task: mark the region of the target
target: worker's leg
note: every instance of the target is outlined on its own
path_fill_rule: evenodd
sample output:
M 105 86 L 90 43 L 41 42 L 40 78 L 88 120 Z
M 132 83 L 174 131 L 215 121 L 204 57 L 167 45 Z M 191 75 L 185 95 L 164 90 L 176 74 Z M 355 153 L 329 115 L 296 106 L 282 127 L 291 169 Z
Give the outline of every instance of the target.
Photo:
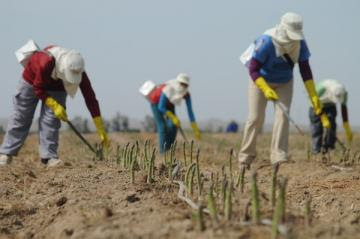
M 288 161 L 288 151 L 289 129 L 289 120 L 287 116 L 280 107 L 279 105 L 275 104 L 275 116 L 272 135 L 271 148 L 271 163 L 273 164 Z M 278 84 L 274 87 L 279 97 L 279 101 L 286 107 L 288 111 L 287 113 L 290 114 L 290 107 L 292 99 L 293 91 L 293 79 L 291 81 L 285 84 Z
M 255 159 L 256 155 L 256 142 L 257 136 L 262 127 L 264 120 L 267 101 L 261 90 L 258 88 L 252 80 L 249 80 L 248 97 L 248 109 L 249 113 L 247 121 L 245 125 L 243 138 L 242 145 L 240 150 L 238 159 L 241 164 L 249 164 Z
M 169 118 L 167 121 L 166 119 L 166 128 L 167 132 L 166 143 L 166 150 L 170 149 L 171 145 L 175 142 L 177 134 L 177 128 Z
M 2 144 L 0 148 L 0 154 L 4 154 L 12 156 L 17 155 L 25 140 L 29 132 L 38 101 L 39 101 L 34 92 L 32 85 L 23 80 L 21 80 L 17 89 L 17 92 L 13 98 L 14 111 L 8 122 L 8 127 Z
M 335 149 L 336 137 L 336 127 L 337 129 L 336 120 L 337 112 L 335 104 L 331 104 L 324 106 L 323 110 L 327 115 L 329 119 L 331 126 L 331 127 L 327 132 L 324 138 L 324 147 L 328 149 Z
M 40 157 L 43 159 L 58 158 L 58 152 L 57 154 L 59 135 L 59 130 L 61 126 L 60 120 L 56 118 L 52 110 L 43 103 L 41 109 L 39 121 L 39 145 Z M 48 92 L 58 103 L 65 107 L 66 105 L 66 92 L 57 91 L 59 92 Z
M 159 147 L 160 154 L 165 152 L 166 132 L 166 127 L 164 118 L 159 111 L 158 108 L 157 104 L 151 104 L 151 107 L 156 124 L 158 137 Z
M 315 154 L 320 153 L 321 151 L 322 146 L 323 128 L 320 117 L 315 114 L 313 109 L 311 106 L 309 109 L 309 115 L 311 127 L 312 145 L 312 153 Z

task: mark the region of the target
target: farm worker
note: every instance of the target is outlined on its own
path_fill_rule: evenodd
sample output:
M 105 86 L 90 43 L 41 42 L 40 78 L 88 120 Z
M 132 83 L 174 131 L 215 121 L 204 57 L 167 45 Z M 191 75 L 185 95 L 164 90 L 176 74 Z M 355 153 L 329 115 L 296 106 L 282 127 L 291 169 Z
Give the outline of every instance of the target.
M 312 150 L 314 154 L 320 153 L 322 146 L 325 152 L 329 149 L 334 149 L 336 141 L 336 120 L 337 112 L 336 105 L 337 103 L 341 104 L 341 109 L 343 124 L 347 141 L 349 144 L 352 140 L 352 132 L 349 124 L 347 108 L 347 92 L 345 88 L 341 83 L 336 80 L 330 79 L 329 79 L 318 82 L 316 85 L 316 91 L 319 97 L 319 99 L 323 107 L 323 111 L 327 114 L 331 124 L 331 128 L 326 131 L 324 138 L 323 137 L 323 127 L 321 123 L 321 120 L 318 115 L 314 114 L 312 106 L 309 111 L 309 116 L 311 125 L 312 141 Z
M 322 123 L 325 128 L 331 127 L 329 121 L 323 111 L 317 94 L 315 88 L 311 69 L 309 63 L 310 53 L 303 35 L 303 21 L 301 16 L 295 13 L 288 12 L 282 16 L 280 24 L 268 30 L 255 41 L 253 51 L 247 65 L 251 79 L 250 79 L 248 88 L 249 114 L 244 130 L 244 134 L 241 149 L 239 153 L 239 161 L 242 166 L 249 166 L 256 156 L 256 139 L 258 134 L 261 129 L 265 115 L 265 109 L 268 101 L 274 101 L 275 113 L 271 145 L 271 152 L 270 159 L 272 164 L 287 162 L 288 156 L 289 120 L 280 107 L 276 102 L 281 102 L 289 111 L 291 103 L 293 91 L 293 70 L 295 63 L 299 64 L 300 72 L 316 115 L 321 115 Z
M 4 165 L 9 164 L 13 156 L 17 155 L 25 140 L 28 134 L 38 102 L 42 100 L 41 110 L 39 120 L 39 127 L 40 147 L 39 147 L 41 162 L 49 167 L 55 166 L 62 162 L 59 158 L 57 153 L 58 147 L 59 131 L 61 124 L 60 120 L 65 122 L 68 121 L 65 104 L 67 95 L 70 95 L 73 99 L 79 87 L 83 95 L 87 106 L 90 112 L 103 145 L 108 146 L 109 142 L 100 113 L 99 105 L 89 79 L 84 68 L 84 59 L 78 51 L 66 49 L 59 46 L 50 46 L 42 50 L 33 53 L 26 64 L 23 73 L 23 78 L 20 82 L 13 100 L 14 106 L 14 112 L 9 121 L 7 131 L 0 149 L 0 165 Z
M 175 106 L 179 106 L 184 98 L 186 103 L 188 114 L 194 134 L 197 139 L 201 139 L 201 134 L 197 124 L 195 118 L 192 107 L 192 103 L 189 91 L 189 87 L 190 79 L 188 75 L 181 73 L 175 78 L 177 79 L 170 80 L 156 87 L 150 94 L 148 98 L 151 104 L 151 108 L 155 119 L 157 128 L 160 151 L 162 154 L 169 149 L 176 139 L 177 129 L 181 125 L 180 121 L 176 115 L 175 110 Z

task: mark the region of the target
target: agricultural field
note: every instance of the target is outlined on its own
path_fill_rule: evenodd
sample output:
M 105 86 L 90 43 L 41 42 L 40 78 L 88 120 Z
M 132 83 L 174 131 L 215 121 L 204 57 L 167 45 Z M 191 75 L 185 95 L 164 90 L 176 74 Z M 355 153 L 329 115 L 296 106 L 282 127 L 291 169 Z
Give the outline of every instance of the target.
M 250 170 L 246 170 L 243 180 L 235 157 L 241 141 L 241 134 L 205 134 L 201 142 L 195 142 L 191 154 L 191 144 L 184 144 L 179 134 L 177 146 L 164 157 L 153 150 L 156 145 L 156 135 L 143 133 L 124 133 L 110 134 L 113 147 L 108 154 L 94 156 L 72 132 L 62 132 L 60 143 L 60 155 L 65 165 L 52 169 L 45 169 L 38 158 L 38 139 L 36 134 L 30 135 L 20 154 L 15 158 L 10 166 L 0 168 L 0 238 L 243 238 L 272 238 L 276 232 L 278 238 L 360 238 L 360 138 L 355 135 L 352 149 L 343 152 L 341 147 L 325 157 L 313 158 L 309 153 L 310 137 L 293 134 L 290 137 L 291 161 L 279 167 L 276 180 L 272 176 L 274 169 L 269 162 L 270 134 L 263 134 L 258 139 L 258 157 Z M 95 143 L 98 135 L 88 134 L 86 138 Z M 278 225 L 273 225 L 273 221 L 278 221 Z M 276 191 L 272 190 L 276 184 Z

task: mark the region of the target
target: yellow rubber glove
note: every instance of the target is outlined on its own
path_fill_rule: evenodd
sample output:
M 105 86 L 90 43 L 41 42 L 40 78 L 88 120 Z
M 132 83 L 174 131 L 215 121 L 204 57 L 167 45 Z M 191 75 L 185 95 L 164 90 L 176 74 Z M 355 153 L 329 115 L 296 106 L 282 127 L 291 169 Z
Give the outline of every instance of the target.
M 107 148 L 110 146 L 110 142 L 107 136 L 107 135 L 102 118 L 99 116 L 94 118 L 93 119 L 94 123 L 96 127 L 98 133 L 101 140 L 102 145 Z
M 345 131 L 346 137 L 348 143 L 351 143 L 353 136 L 349 123 L 350 122 L 344 122 L 343 125 Z
M 165 113 L 167 117 L 171 120 L 176 127 L 180 127 L 180 121 L 176 115 L 172 112 L 170 111 L 166 111 L 166 113 Z
M 47 97 L 45 101 L 45 105 L 49 107 L 54 113 L 55 116 L 59 119 L 66 122 L 68 121 L 67 114 L 65 108 L 60 104 L 53 98 L 51 97 Z
M 320 115 L 322 111 L 322 107 L 317 94 L 316 91 L 315 87 L 314 82 L 311 78 L 310 80 L 307 80 L 304 82 L 306 90 L 307 90 L 310 100 L 314 109 L 314 113 L 317 115 Z
M 255 80 L 255 82 L 256 86 L 263 92 L 266 99 L 268 100 L 272 100 L 274 101 L 279 100 L 279 96 L 277 94 L 267 83 L 263 77 L 260 77 Z
M 191 125 L 192 128 L 195 136 L 197 138 L 195 139 L 201 140 L 201 133 L 196 122 L 192 122 Z
M 327 113 L 322 113 L 320 116 L 321 122 L 323 127 L 327 129 L 331 128 L 331 124 L 326 114 Z

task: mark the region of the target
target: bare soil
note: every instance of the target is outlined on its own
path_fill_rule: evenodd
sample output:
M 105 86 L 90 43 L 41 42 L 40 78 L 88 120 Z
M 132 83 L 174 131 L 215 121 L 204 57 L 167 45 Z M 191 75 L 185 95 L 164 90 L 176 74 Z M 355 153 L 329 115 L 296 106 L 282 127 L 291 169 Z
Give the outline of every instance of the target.
M 200 232 L 193 215 L 195 211 L 176 196 L 180 187 L 170 182 L 165 172 L 160 172 L 163 156 L 156 155 L 155 183 L 146 184 L 146 171 L 136 171 L 134 185 L 130 181 L 130 172 L 117 162 L 114 156 L 115 150 L 103 161 L 94 160 L 94 156 L 73 133 L 63 132 L 61 136 L 59 153 L 64 165 L 57 168 L 47 169 L 40 163 L 38 156 L 38 139 L 36 134 L 30 135 L 20 153 L 13 161 L 11 165 L 0 168 L 0 238 L 271 238 L 271 227 L 246 223 L 247 215 L 245 208 L 250 199 L 250 171 L 245 172 L 245 192 L 241 193 L 238 187 L 234 187 L 233 202 L 233 215 L 230 221 L 224 219 L 222 209 L 221 200 L 217 199 L 221 218 L 218 222 L 213 222 L 208 215 L 204 216 L 206 229 Z M 286 196 L 286 216 L 284 224 L 289 231 L 288 236 L 292 238 L 360 238 L 360 185 L 359 138 L 357 134 L 348 157 L 339 148 L 325 159 L 308 157 L 309 137 L 294 134 L 290 136 L 291 162 L 280 166 L 279 175 L 286 177 L 288 181 Z M 221 175 L 221 168 L 224 164 L 229 179 L 229 152 L 231 148 L 238 150 L 241 139 L 241 134 L 207 134 L 201 142 L 195 143 L 195 148 L 200 148 L 200 162 L 204 186 L 202 196 L 198 197 L 197 186 L 192 197 L 193 202 L 207 204 L 207 192 L 209 185 L 211 172 Z M 272 168 L 269 161 L 270 135 L 264 134 L 258 138 L 258 157 L 252 166 L 251 170 L 257 169 L 260 197 L 261 217 L 271 219 L 273 212 L 270 200 L 271 176 Z M 119 133 L 110 135 L 114 146 L 118 145 L 122 147 L 128 142 L 133 143 L 137 140 L 142 144 L 147 139 L 156 144 L 156 134 Z M 304 214 L 305 200 L 312 196 L 311 210 L 313 215 L 311 227 L 305 225 Z M 182 139 L 178 135 L 179 143 L 176 158 L 183 162 Z M 233 176 L 236 183 L 239 169 L 234 156 L 233 165 Z M 84 136 L 95 143 L 98 138 L 95 134 Z

